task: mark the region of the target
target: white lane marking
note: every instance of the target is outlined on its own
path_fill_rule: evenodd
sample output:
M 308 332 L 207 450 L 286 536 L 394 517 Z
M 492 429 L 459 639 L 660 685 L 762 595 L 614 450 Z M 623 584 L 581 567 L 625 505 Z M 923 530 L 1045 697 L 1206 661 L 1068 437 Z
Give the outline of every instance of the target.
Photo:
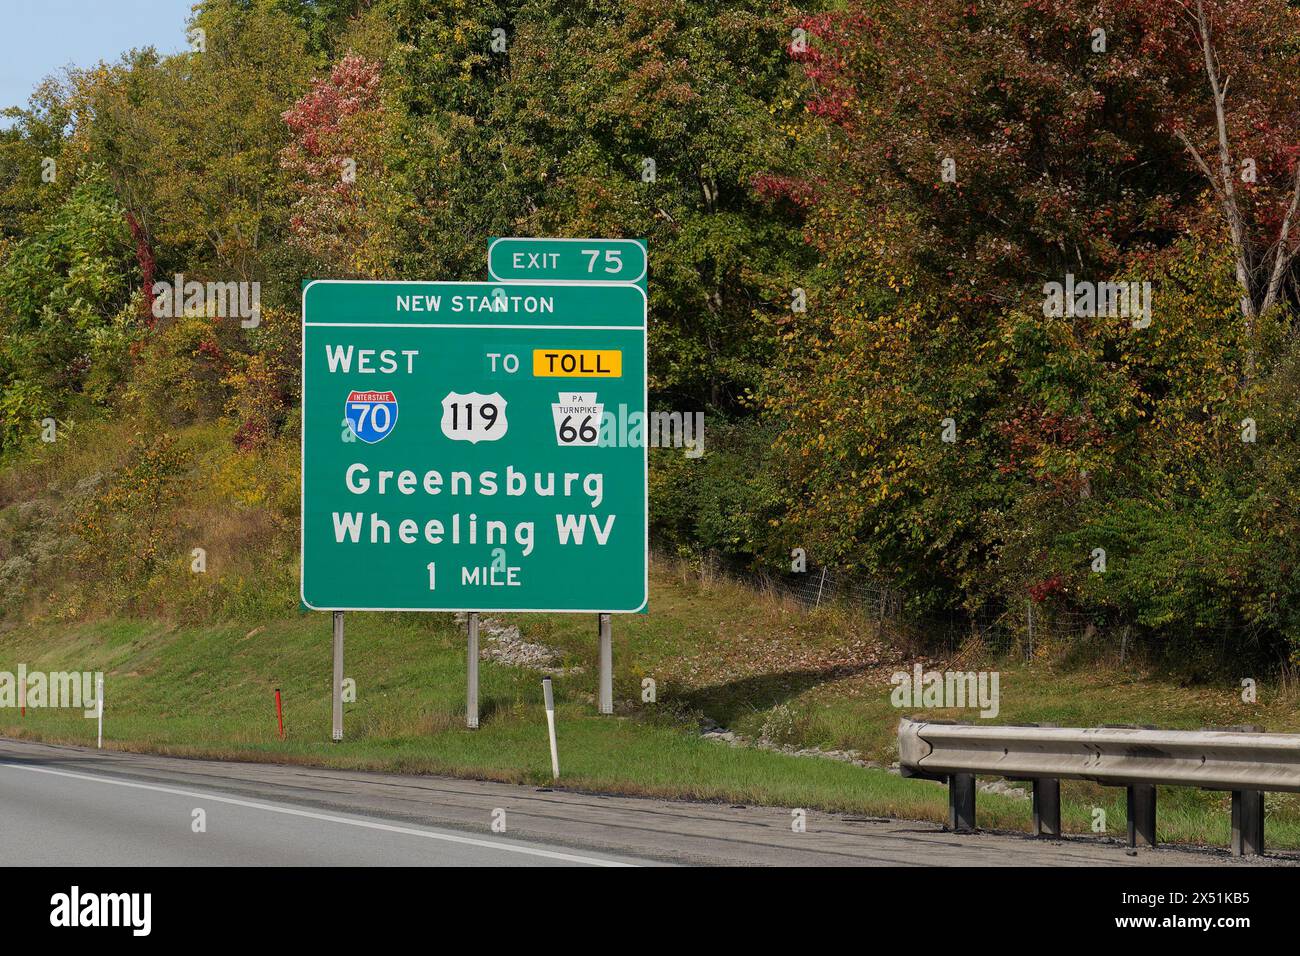
M 262 803 L 214 794 L 120 780 L 104 776 L 41 768 L 0 761 L 0 766 L 119 786 L 224 803 L 254 809 L 346 825 L 454 843 L 602 867 L 628 867 L 636 864 L 583 856 L 475 838 L 337 816 L 305 810 Z

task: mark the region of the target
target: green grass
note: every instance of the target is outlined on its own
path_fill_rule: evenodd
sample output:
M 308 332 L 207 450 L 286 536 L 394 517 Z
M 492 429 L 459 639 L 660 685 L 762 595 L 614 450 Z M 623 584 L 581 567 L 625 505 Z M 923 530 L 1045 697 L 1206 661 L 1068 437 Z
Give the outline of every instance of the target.
M 315 614 L 254 629 L 233 626 L 188 628 L 119 621 L 68 629 L 35 628 L 6 636 L 0 651 L 0 670 L 15 670 L 20 660 L 32 671 L 104 670 L 107 746 L 177 754 L 310 763 L 339 767 L 456 774 L 538 785 L 549 781 L 549 760 L 539 680 L 530 672 L 484 662 L 481 668 L 481 729 L 465 730 L 463 632 L 444 615 L 411 617 L 349 613 L 346 673 L 358 682 L 358 701 L 345 706 L 346 741 L 330 744 L 330 641 L 328 616 Z M 606 718 L 596 717 L 585 690 L 562 679 L 556 682 L 560 746 L 565 786 L 681 797 L 930 815 L 942 812 L 942 789 L 830 761 L 813 761 L 708 743 L 658 715 Z M 96 726 L 78 711 L 29 708 L 25 717 L 4 709 L 0 734 L 93 746 Z M 287 740 L 277 740 L 274 688 L 282 688 Z
M 555 679 L 563 786 L 637 794 L 820 809 L 938 821 L 946 811 L 944 787 L 838 761 L 795 757 L 752 747 L 729 747 L 698 738 L 698 719 L 705 716 L 750 737 L 765 735 L 779 744 L 858 750 L 868 759 L 890 764 L 899 712 L 889 703 L 889 674 L 907 665 L 870 628 L 832 611 L 812 615 L 723 581 L 705 585 L 668 565 L 653 571 L 651 614 L 614 618 L 617 717 L 594 714 L 596 631 L 593 616 L 535 615 L 514 617 L 527 638 L 553 647 L 583 672 Z M 538 674 L 485 661 L 481 667 L 481 729 L 464 729 L 464 634 L 448 615 L 348 614 L 346 674 L 357 683 L 357 702 L 345 705 L 346 741 L 330 744 L 330 631 L 328 615 L 313 614 L 256 625 L 191 626 L 124 620 L 75 625 L 22 625 L 0 636 L 0 671 L 102 670 L 106 675 L 106 746 L 166 753 L 457 775 L 531 784 L 549 783 L 549 761 Z M 1138 723 L 1191 727 L 1256 722 L 1275 730 L 1297 730 L 1295 697 L 1262 685 L 1259 705 L 1244 705 L 1232 686 L 1188 688 L 1158 676 L 1113 666 L 1001 663 L 1001 722 Z M 1180 788 L 1161 789 L 1160 839 L 1227 845 L 1228 796 Z M 96 724 L 75 710 L 0 709 L 0 734 L 93 746 Z M 1124 833 L 1123 791 L 1068 781 L 1063 784 L 1063 820 L 1068 831 L 1089 832 L 1095 806 L 1105 809 L 1110 836 Z M 1300 807 L 1291 795 L 1269 795 L 1268 837 L 1271 846 L 1300 846 Z M 1024 830 L 1030 821 L 1028 800 L 980 793 L 980 826 Z M 284 697 L 286 740 L 278 740 L 273 697 L 278 686 Z M 658 700 L 641 704 L 643 679 L 654 679 Z

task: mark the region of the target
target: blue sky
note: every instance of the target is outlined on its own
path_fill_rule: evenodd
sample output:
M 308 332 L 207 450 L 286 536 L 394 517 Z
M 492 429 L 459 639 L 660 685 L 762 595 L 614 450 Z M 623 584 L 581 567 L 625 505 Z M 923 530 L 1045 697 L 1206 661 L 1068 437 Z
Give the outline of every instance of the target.
M 85 68 L 101 60 L 112 61 L 131 48 L 156 47 L 160 53 L 172 53 L 188 47 L 184 29 L 194 0 L 0 0 L 0 108 L 25 104 L 32 90 L 44 78 L 70 64 Z

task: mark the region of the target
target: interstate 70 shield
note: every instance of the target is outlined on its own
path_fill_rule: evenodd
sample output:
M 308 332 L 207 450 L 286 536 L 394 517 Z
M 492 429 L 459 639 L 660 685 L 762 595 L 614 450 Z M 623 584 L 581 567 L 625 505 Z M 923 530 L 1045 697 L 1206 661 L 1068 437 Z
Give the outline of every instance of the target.
M 345 418 L 353 434 L 366 444 L 373 444 L 387 437 L 396 425 L 398 413 L 398 403 L 393 391 L 359 391 L 353 390 L 348 394 L 345 406 Z

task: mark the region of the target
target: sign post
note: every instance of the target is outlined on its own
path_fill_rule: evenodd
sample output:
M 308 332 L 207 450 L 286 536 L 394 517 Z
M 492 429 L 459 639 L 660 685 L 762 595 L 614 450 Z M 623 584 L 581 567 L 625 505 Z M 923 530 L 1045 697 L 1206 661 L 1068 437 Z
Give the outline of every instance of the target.
M 578 281 L 550 284 L 333 281 L 308 282 L 303 291 L 303 369 L 301 598 L 306 607 L 319 610 L 454 611 L 506 611 L 634 613 L 646 606 L 648 569 L 646 371 L 646 296 L 637 285 Z M 341 702 L 341 612 L 336 625 L 336 709 Z M 476 680 L 468 700 L 467 722 L 477 717 Z M 341 708 L 336 710 L 335 733 L 341 737 Z M 478 669 L 474 652 L 469 677 Z
M 612 669 L 612 642 L 611 619 L 609 614 L 603 613 L 598 616 L 599 646 L 599 679 L 598 712 L 603 715 L 611 715 L 613 711 Z
M 332 740 L 337 743 L 343 739 L 343 715 L 344 645 L 344 611 L 334 611 L 332 616 L 333 646 L 332 716 Z
M 467 616 L 467 690 L 466 723 L 467 729 L 479 729 L 479 711 L 478 698 L 479 682 L 478 678 L 479 664 L 479 616 L 477 612 L 470 612 Z

